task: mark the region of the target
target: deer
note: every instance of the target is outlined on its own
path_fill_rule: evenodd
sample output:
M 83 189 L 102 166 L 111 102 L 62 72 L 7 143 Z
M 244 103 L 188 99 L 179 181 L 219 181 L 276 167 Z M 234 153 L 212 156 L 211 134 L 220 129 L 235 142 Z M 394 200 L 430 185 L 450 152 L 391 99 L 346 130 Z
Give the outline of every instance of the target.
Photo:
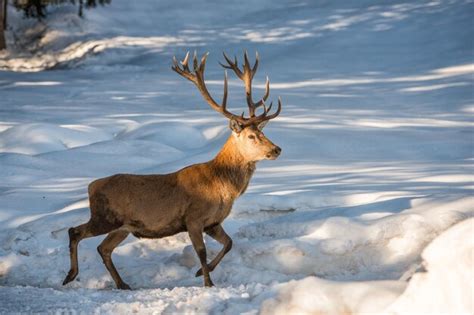
M 211 161 L 191 165 L 169 174 L 136 175 L 132 174 L 118 174 L 95 180 L 88 185 L 88 192 L 90 207 L 90 218 L 88 222 L 68 229 L 69 241 L 70 269 L 63 282 L 63 286 L 74 280 L 78 274 L 78 245 L 81 240 L 100 235 L 108 234 L 97 248 L 105 266 L 119 289 L 131 290 L 130 286 L 122 280 L 112 260 L 112 251 L 131 234 L 139 238 L 162 238 L 183 232 L 187 232 L 201 265 L 195 276 L 203 276 L 205 288 L 214 286 L 210 274 L 232 247 L 232 240 L 223 228 L 222 223 L 231 211 L 234 201 L 246 191 L 250 180 L 256 169 L 256 163 L 262 160 L 275 160 L 281 154 L 281 148 L 270 141 L 262 131 L 267 122 L 275 118 L 281 113 L 282 103 L 278 97 L 278 108 L 271 114 L 272 103 L 267 107 L 265 102 L 270 94 L 269 80 L 267 76 L 263 97 L 255 103 L 252 96 L 252 81 L 259 65 L 259 56 L 256 52 L 255 64 L 251 67 L 246 51 L 242 68 L 238 64 L 237 57 L 233 61 L 223 52 L 226 63 L 219 63 L 225 68 L 233 71 L 244 84 L 248 109 L 248 117 L 231 113 L 227 108 L 228 83 L 227 70 L 224 71 L 224 90 L 221 104 L 217 103 L 208 91 L 204 78 L 205 67 L 208 53 L 204 54 L 199 61 L 195 51 L 191 71 L 189 63 L 190 55 L 188 51 L 180 65 L 174 56 L 172 70 L 193 83 L 211 108 L 229 120 L 230 135 L 216 156 Z M 203 237 L 204 233 L 221 244 L 222 248 L 208 264 L 206 249 Z M 264 110 L 258 116 L 256 111 L 260 108 Z

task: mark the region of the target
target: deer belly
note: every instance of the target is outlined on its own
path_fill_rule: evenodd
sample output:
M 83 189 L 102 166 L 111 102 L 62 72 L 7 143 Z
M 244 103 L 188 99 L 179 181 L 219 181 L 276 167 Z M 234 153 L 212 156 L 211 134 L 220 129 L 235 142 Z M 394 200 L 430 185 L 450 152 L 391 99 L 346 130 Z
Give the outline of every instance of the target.
M 187 230 L 183 223 L 178 222 L 163 224 L 151 225 L 147 225 L 140 221 L 132 221 L 127 225 L 130 232 L 135 236 L 139 238 L 161 238 L 174 235 Z

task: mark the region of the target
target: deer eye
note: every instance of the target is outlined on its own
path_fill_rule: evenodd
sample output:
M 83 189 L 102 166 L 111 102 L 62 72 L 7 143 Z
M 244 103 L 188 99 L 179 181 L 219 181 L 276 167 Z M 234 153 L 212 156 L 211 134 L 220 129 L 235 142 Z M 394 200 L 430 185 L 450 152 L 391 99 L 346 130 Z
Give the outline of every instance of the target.
M 248 138 L 252 140 L 256 139 L 255 138 L 255 136 L 253 135 L 249 135 Z

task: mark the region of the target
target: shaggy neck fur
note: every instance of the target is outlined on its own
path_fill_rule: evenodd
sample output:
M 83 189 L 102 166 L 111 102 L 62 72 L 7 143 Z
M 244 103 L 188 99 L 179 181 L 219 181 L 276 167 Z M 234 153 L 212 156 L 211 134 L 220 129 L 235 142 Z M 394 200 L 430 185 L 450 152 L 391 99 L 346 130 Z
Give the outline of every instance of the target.
M 210 162 L 217 175 L 221 180 L 225 186 L 230 186 L 234 192 L 236 197 L 244 193 L 252 176 L 256 166 L 256 161 L 249 161 L 239 150 L 235 139 L 233 135 L 231 135 L 215 158 Z

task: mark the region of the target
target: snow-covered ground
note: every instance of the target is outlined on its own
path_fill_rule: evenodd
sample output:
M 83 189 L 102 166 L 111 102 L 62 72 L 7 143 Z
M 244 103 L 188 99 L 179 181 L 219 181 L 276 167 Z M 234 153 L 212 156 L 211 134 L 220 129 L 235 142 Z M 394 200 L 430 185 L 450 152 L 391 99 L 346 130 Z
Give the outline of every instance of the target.
M 316 314 L 437 312 L 473 314 L 474 223 L 473 170 L 473 1 L 269 1 L 143 1 L 113 0 L 111 5 L 86 12 L 85 20 L 78 18 L 74 6 L 52 10 L 44 25 L 24 19 L 11 9 L 10 50 L 0 55 L 0 157 L 0 313 L 20 312 L 149 313 L 305 313 Z M 284 150 L 279 160 L 261 162 L 246 194 L 238 200 L 224 226 L 234 240 L 234 247 L 212 274 L 216 288 L 202 288 L 202 279 L 193 277 L 199 264 L 186 233 L 158 240 L 127 239 L 114 251 L 114 260 L 124 280 L 135 290 L 117 291 L 95 248 L 104 237 L 83 240 L 79 247 L 79 278 L 65 287 L 60 285 L 69 268 L 67 228 L 88 221 L 87 184 L 94 179 L 116 173 L 163 173 L 212 158 L 228 136 L 227 122 L 207 106 L 193 86 L 170 70 L 172 57 L 193 50 L 210 52 L 207 64 L 208 86 L 219 99 L 222 91 L 221 51 L 231 54 L 259 51 L 262 61 L 255 80 L 256 93 L 263 92 L 266 74 L 271 78 L 272 98 L 283 97 L 283 113 L 266 127 L 266 135 Z M 233 109 L 246 107 L 242 85 L 232 77 L 229 98 Z M 209 239 L 205 240 L 211 257 L 221 246 Z

